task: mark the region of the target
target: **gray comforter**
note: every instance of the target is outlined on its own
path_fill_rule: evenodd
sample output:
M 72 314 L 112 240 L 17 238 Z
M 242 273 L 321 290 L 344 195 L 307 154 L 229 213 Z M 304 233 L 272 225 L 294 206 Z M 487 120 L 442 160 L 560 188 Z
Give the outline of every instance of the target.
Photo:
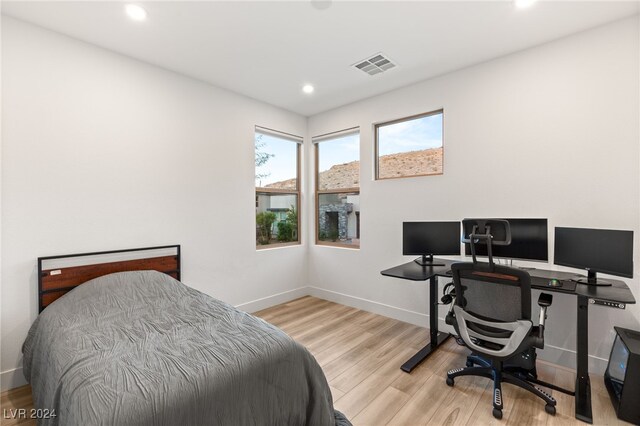
M 35 408 L 55 410 L 56 417 L 40 420 L 40 424 L 81 425 L 267 425 L 321 425 L 350 424 L 332 407 L 332 397 L 322 370 L 308 351 L 272 325 L 190 288 L 168 276 L 154 271 L 111 274 L 85 283 L 46 308 L 35 321 L 23 346 L 25 375 L 32 388 Z

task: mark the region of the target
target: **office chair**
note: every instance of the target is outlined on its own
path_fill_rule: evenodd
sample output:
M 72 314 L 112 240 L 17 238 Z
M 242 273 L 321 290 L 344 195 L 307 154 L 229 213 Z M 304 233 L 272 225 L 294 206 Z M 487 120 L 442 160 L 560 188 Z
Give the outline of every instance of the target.
M 453 326 L 465 345 L 473 351 L 467 359 L 467 367 L 448 371 L 446 383 L 453 387 L 455 377 L 471 375 L 486 377 L 494 381 L 493 404 L 493 416 L 498 419 L 502 418 L 503 401 L 501 383 L 507 382 L 527 390 L 545 401 L 545 412 L 555 415 L 556 399 L 533 384 L 541 384 L 556 389 L 556 387 L 538 380 L 535 368 L 536 355 L 535 348 L 544 348 L 544 330 L 547 307 L 551 305 L 552 295 L 541 294 L 539 302 L 541 309 L 539 326 L 534 327 L 531 318 L 531 287 L 529 273 L 520 269 L 494 264 L 491 252 L 491 244 L 507 245 L 510 241 L 509 222 L 496 220 L 464 220 L 466 236 L 462 240 L 471 244 L 473 262 L 452 263 L 452 273 L 455 292 L 455 299 L 445 321 Z M 474 244 L 487 244 L 489 263 L 477 262 Z M 492 228 L 500 236 L 497 240 L 492 233 Z

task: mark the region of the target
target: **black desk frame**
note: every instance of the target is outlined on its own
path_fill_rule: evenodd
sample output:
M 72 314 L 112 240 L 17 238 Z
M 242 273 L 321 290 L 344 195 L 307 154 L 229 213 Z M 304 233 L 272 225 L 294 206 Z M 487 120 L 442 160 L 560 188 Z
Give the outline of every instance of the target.
M 568 292 L 558 288 L 548 287 L 547 283 L 550 278 L 556 278 L 562 280 L 576 278 L 576 275 L 564 272 L 535 269 L 529 271 L 532 279 L 532 289 L 576 295 L 577 302 L 576 361 L 575 404 L 575 418 L 587 423 L 593 423 L 591 397 L 591 388 L 588 370 L 588 312 L 591 299 L 596 299 L 627 304 L 635 304 L 635 299 L 631 291 L 624 282 L 617 280 L 609 280 L 614 284 L 609 287 L 594 287 L 581 284 L 577 284 L 575 291 Z M 454 261 L 439 259 L 433 259 L 445 266 L 433 267 L 422 267 L 413 261 L 381 272 L 385 276 L 416 281 L 424 281 L 429 280 L 429 302 L 430 342 L 410 359 L 402 365 L 401 369 L 409 373 L 430 355 L 451 335 L 438 331 L 438 276 L 451 278 L 446 273 Z
M 587 423 L 593 423 L 592 416 L 591 386 L 588 368 L 588 297 L 581 295 L 577 295 L 577 336 L 576 362 L 577 366 L 576 371 L 575 394 L 575 417 L 580 420 Z
M 419 351 L 401 366 L 402 371 L 409 373 L 434 352 L 436 348 L 449 338 L 451 334 L 438 331 L 438 284 L 437 277 L 442 276 L 447 277 L 446 271 L 450 270 L 452 261 L 440 259 L 434 259 L 434 263 L 440 264 L 442 266 L 422 266 L 413 261 L 381 272 L 382 275 L 415 281 L 422 281 L 429 280 L 429 312 L 430 342 Z
M 436 303 L 430 303 L 429 313 L 430 333 L 430 342 L 419 351 L 401 366 L 401 369 L 405 372 L 409 373 L 437 349 L 437 347 L 449 338 L 451 334 L 438 331 L 438 289 L 437 276 L 435 275 L 429 278 L 430 282 L 430 293 L 429 295 L 430 301 L 436 301 Z

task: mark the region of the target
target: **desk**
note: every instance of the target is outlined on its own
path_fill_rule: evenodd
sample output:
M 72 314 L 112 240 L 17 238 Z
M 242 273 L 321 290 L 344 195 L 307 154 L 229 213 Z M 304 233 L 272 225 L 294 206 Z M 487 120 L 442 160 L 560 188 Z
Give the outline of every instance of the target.
M 607 279 L 613 286 L 590 286 L 578 283 L 574 291 L 567 291 L 560 288 L 548 287 L 547 282 L 552 278 L 568 280 L 579 276 L 571 273 L 539 269 L 528 270 L 531 277 L 532 288 L 549 292 L 560 292 L 576 296 L 577 304 L 576 361 L 575 406 L 575 418 L 592 424 L 592 414 L 590 380 L 588 373 L 588 307 L 596 301 L 601 301 L 628 304 L 635 304 L 635 299 L 632 293 L 623 281 Z M 434 259 L 434 261 L 445 266 L 425 267 L 419 265 L 413 261 L 382 271 L 381 275 L 415 281 L 424 281 L 429 280 L 430 291 L 429 295 L 430 301 L 429 317 L 430 327 L 430 342 L 410 359 L 402 365 L 401 369 L 409 373 L 433 352 L 443 342 L 450 337 L 449 333 L 438 332 L 438 312 L 437 308 L 439 299 L 437 281 L 437 276 L 452 278 L 446 272 L 451 269 L 451 264 L 458 261 L 453 261 L 441 259 Z
M 413 261 L 382 271 L 381 274 L 385 276 L 410 280 L 415 281 L 424 281 L 429 279 L 430 283 L 429 288 L 429 297 L 430 303 L 429 314 L 430 342 L 400 367 L 403 371 L 409 373 L 430 355 L 437 347 L 451 336 L 449 333 L 438 332 L 438 293 L 437 276 L 447 277 L 446 271 L 451 269 L 452 261 L 440 259 L 434 259 L 434 262 L 445 265 L 432 267 L 428 266 L 421 266 Z

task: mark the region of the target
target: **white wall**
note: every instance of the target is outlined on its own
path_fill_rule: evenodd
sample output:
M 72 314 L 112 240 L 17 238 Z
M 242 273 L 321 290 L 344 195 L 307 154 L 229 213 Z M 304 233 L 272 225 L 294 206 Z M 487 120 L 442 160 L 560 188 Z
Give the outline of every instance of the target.
M 446 220 L 474 216 L 549 217 L 551 227 L 558 225 L 633 229 L 640 236 L 640 192 L 638 20 L 634 18 L 324 113 L 308 119 L 279 109 L 9 18 L 2 18 L 2 223 L 0 388 L 22 384 L 20 345 L 37 313 L 35 259 L 42 255 L 176 243 L 183 244 L 183 276 L 185 283 L 250 311 L 308 293 L 324 297 L 425 325 L 428 301 L 426 284 L 383 278 L 378 271 L 410 259 L 401 257 L 401 222 L 405 220 Z M 361 250 L 306 245 L 314 233 L 312 183 L 312 145 L 306 143 L 302 174 L 307 177 L 302 196 L 303 245 L 255 252 L 253 126 L 257 124 L 306 137 L 361 125 Z M 373 182 L 372 123 L 445 108 L 445 174 L 441 176 Z M 557 294 L 550 315 L 551 327 L 545 357 L 569 365 L 575 330 L 575 306 L 573 298 Z M 597 370 L 609 353 L 612 325 L 638 326 L 640 309 L 635 306 L 623 311 L 592 308 L 590 352 Z M 638 278 L 627 281 L 640 301 Z M 492 170 L 478 169 L 477 161 L 489 161 Z
M 382 277 L 379 271 L 410 260 L 401 256 L 401 222 L 411 220 L 456 220 L 468 217 L 545 217 L 549 219 L 551 260 L 553 255 L 553 226 L 618 228 L 635 230 L 635 278 L 627 282 L 640 302 L 639 274 L 640 234 L 639 54 L 638 17 L 634 17 L 496 60 L 310 117 L 308 137 L 360 125 L 361 179 L 361 250 L 336 249 L 324 246 L 311 246 L 309 256 L 309 281 L 313 294 L 417 323 L 427 324 L 428 289 L 426 284 Z M 444 176 L 373 181 L 373 123 L 417 114 L 444 108 L 445 144 Z M 556 293 L 549 315 L 548 345 L 541 357 L 568 365 L 574 364 L 576 299 Z M 592 369 L 601 371 L 612 342 L 612 325 L 639 327 L 640 308 L 630 305 L 626 311 L 594 307 L 590 311 L 590 347 Z M 308 163 L 313 164 L 313 151 L 307 148 Z M 313 235 L 314 224 L 310 222 L 308 232 Z
M 22 383 L 21 345 L 37 312 L 36 257 L 46 255 L 180 243 L 183 250 L 183 279 L 186 284 L 248 310 L 294 298 L 306 284 L 306 245 L 255 252 L 254 146 L 254 125 L 260 125 L 299 135 L 306 133 L 306 118 L 9 18 L 2 18 L 2 217 L 1 354 L 2 390 Z M 290 293 L 254 303 L 246 303 L 285 292 Z

